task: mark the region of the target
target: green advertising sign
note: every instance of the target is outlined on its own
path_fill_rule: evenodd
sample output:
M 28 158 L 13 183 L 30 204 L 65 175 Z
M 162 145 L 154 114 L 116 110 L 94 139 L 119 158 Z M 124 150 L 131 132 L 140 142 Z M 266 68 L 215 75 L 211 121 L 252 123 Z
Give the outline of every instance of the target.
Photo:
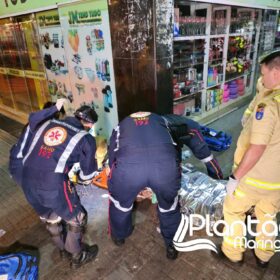
M 34 10 L 39 9 L 45 8 L 59 4 L 69 2 L 69 0 L 2 0 L 0 3 L 0 17 L 8 16 L 13 14 L 31 12 Z M 280 8 L 280 0 L 242 0 L 228 1 L 211 0 L 207 1 L 202 2 L 217 3 L 230 2 L 231 5 L 236 5 L 241 4 L 248 7 L 253 6 L 260 6 L 264 8 Z M 107 1 L 104 0 L 104 5 L 107 5 Z M 87 1 L 82 1 L 85 2 Z
M 1 17 L 6 16 L 10 16 L 8 15 L 19 13 L 23 13 L 28 11 L 32 12 L 32 10 L 35 10 L 41 8 L 52 6 L 60 3 L 69 2 L 69 0 L 4 0 L 0 1 L 0 15 Z
M 276 8 L 280 9 L 280 0 L 233 0 L 235 1 L 229 0 L 194 0 L 192 1 L 199 2 L 203 1 L 202 2 L 218 4 L 231 5 L 239 5 L 247 7 L 258 7 L 266 9 L 273 8 L 275 9 Z
M 70 25 L 91 24 L 89 23 L 95 24 L 99 24 L 102 20 L 102 10 L 108 10 L 107 1 L 103 0 L 94 0 L 89 2 L 83 1 L 83 4 L 73 5 L 67 5 L 64 7 L 60 9 L 61 15 L 61 16 L 66 17 L 68 18 L 68 22 Z
M 54 10 L 47 11 L 41 12 L 36 14 L 36 17 L 40 27 L 44 27 L 51 26 L 59 25 L 60 23 L 58 11 L 56 9 Z

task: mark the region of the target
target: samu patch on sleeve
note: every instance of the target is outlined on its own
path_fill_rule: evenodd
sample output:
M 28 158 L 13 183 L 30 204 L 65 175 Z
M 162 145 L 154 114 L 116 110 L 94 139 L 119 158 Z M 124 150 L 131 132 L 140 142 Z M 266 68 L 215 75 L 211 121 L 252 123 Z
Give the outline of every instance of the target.
M 260 103 L 257 108 L 256 114 L 255 116 L 257 120 L 261 120 L 263 118 L 264 114 L 264 109 L 266 105 L 265 103 Z

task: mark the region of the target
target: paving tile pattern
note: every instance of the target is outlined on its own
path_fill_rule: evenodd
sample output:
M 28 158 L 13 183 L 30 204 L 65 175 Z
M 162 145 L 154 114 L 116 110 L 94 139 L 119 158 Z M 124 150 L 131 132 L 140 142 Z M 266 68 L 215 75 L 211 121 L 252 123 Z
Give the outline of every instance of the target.
M 39 265 L 40 279 L 44 280 L 55 279 L 63 280 L 76 279 L 91 279 L 124 280 L 135 279 L 142 280 L 146 279 L 167 280 L 193 279 L 222 280 L 275 280 L 280 279 L 280 255 L 275 255 L 271 261 L 269 268 L 265 270 L 257 268 L 251 251 L 247 251 L 245 255 L 245 262 L 240 268 L 221 260 L 217 260 L 206 250 L 187 253 L 180 253 L 177 261 L 170 261 L 165 256 L 165 250 L 162 238 L 157 231 L 153 216 L 153 209 L 148 202 L 138 203 L 135 212 L 135 220 L 136 224 L 134 232 L 126 241 L 125 245 L 117 248 L 111 241 L 108 235 L 106 192 L 92 187 L 85 189 L 80 189 L 81 199 L 89 211 L 89 224 L 85 239 L 89 244 L 98 243 L 100 252 L 96 260 L 77 270 L 71 270 L 68 261 L 61 260 L 57 250 L 53 245 L 47 232 L 34 211 L 27 203 L 20 187 L 11 180 L 8 173 L 8 165 L 9 149 L 16 142 L 16 138 L 4 130 L 0 130 L 0 228 L 8 232 L 0 238 L 0 252 L 15 251 L 21 250 L 28 245 L 37 248 L 39 259 Z M 223 163 L 230 165 L 230 158 L 223 154 Z M 202 238 L 206 234 L 200 231 L 194 238 Z M 222 242 L 220 238 L 211 239 L 217 243 Z M 240 114 L 233 117 L 240 119 Z M 215 124 L 218 129 L 220 124 Z M 8 131 L 6 123 L 4 127 Z M 0 119 L 0 129 L 2 124 Z

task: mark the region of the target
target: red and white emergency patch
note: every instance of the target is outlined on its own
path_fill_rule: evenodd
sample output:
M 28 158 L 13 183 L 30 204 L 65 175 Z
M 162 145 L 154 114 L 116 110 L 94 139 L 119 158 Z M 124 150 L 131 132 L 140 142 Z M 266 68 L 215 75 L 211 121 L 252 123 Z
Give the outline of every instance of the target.
M 152 114 L 149 112 L 138 112 L 131 114 L 130 117 L 135 118 L 142 118 L 150 116 Z
M 64 128 L 60 127 L 55 127 L 50 129 L 45 133 L 44 138 L 44 143 L 48 146 L 56 146 L 62 144 L 65 140 L 67 136 L 67 132 Z
M 149 112 L 136 112 L 138 113 L 134 113 L 130 115 L 131 119 L 132 117 L 134 121 L 136 125 L 137 126 L 141 126 L 148 125 L 149 123 L 149 116 L 152 114 Z

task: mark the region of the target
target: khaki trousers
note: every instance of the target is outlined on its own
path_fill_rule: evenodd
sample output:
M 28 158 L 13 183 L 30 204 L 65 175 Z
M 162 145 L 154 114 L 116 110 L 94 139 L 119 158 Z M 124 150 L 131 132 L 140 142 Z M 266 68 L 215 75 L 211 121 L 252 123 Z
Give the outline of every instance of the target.
M 225 226 L 222 248 L 223 253 L 232 261 L 240 261 L 246 248 L 244 236 L 246 238 L 247 228 L 243 224 L 245 221 L 247 211 L 253 206 L 255 206 L 255 211 L 258 223 L 255 231 L 260 234 L 255 239 L 256 246 L 254 246 L 254 241 L 250 242 L 250 248 L 254 247 L 256 256 L 263 261 L 267 262 L 274 254 L 275 249 L 273 245 L 277 234 L 272 234 L 277 231 L 276 224 L 276 215 L 280 208 L 280 190 L 266 190 L 240 183 L 232 196 L 226 196 L 223 207 L 224 217 L 227 226 Z M 227 231 L 227 227 L 231 227 L 232 231 Z

